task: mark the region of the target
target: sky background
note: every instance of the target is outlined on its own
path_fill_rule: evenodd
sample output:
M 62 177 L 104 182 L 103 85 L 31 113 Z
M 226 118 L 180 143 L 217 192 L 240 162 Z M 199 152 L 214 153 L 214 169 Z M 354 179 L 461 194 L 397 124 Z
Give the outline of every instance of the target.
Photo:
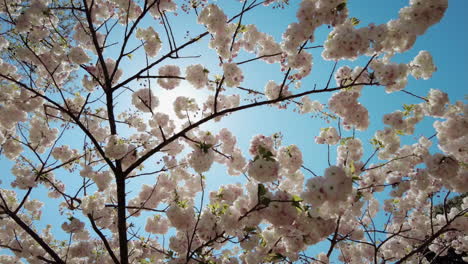
M 440 89 L 448 93 L 451 101 L 462 100 L 467 93 L 465 79 L 468 75 L 467 23 L 468 0 L 451 0 L 447 11 L 441 22 L 429 28 L 425 35 L 419 37 L 411 50 L 395 57 L 392 61 L 408 63 L 422 50 L 429 50 L 438 69 L 430 80 L 416 80 L 410 76 L 406 90 L 421 96 L 426 96 L 430 88 Z M 246 158 L 251 159 L 247 151 L 251 138 L 256 134 L 271 135 L 280 131 L 283 136 L 283 145 L 297 144 L 303 152 L 304 165 L 321 176 L 327 165 L 327 145 L 316 145 L 313 137 L 318 136 L 321 127 L 336 126 L 336 121 L 329 122 L 311 114 L 301 115 L 291 110 L 295 107 L 286 110 L 265 106 L 235 113 L 219 122 L 206 124 L 202 128 L 215 132 L 226 126 L 236 136 L 238 145 L 244 152 Z M 401 92 L 386 94 L 383 87 L 365 87 L 359 101 L 368 108 L 371 122 L 368 131 L 355 133 L 361 139 L 365 148 L 364 161 L 370 156 L 373 150 L 368 141 L 377 130 L 383 129 L 382 115 L 401 109 L 403 104 L 420 103 L 421 100 Z M 365 26 L 370 23 L 381 24 L 398 17 L 398 10 L 407 5 L 409 1 L 399 0 L 349 0 L 348 5 L 350 17 L 356 17 L 362 21 L 357 27 Z M 290 22 L 298 22 L 295 16 L 298 1 L 293 1 L 284 9 L 274 9 L 261 7 L 244 15 L 243 24 L 256 24 L 260 31 L 270 34 L 279 42 L 282 34 Z M 262 92 L 267 81 L 273 80 L 280 84 L 283 77 L 278 64 L 270 65 L 259 60 L 241 66 L 246 80 L 241 85 Z M 172 61 L 166 63 L 180 65 L 183 75 L 185 66 L 200 63 L 210 70 L 210 77 L 221 73 L 215 51 L 206 51 L 208 38 L 205 39 L 179 53 L 183 55 L 202 55 L 201 58 Z M 322 49 L 307 50 L 312 53 L 314 65 L 311 74 L 303 80 L 301 90 L 290 89 L 293 93 L 310 89 L 316 84 L 318 88 L 324 87 L 334 62 L 324 61 L 321 56 Z M 172 100 L 181 95 L 195 97 L 200 105 L 211 91 L 192 89 L 186 82 L 182 82 L 181 86 L 171 91 L 159 89 L 154 93 L 162 101 L 158 111 L 172 112 Z M 59 230 L 57 238 L 68 239 L 60 229 L 65 218 L 57 213 L 57 200 L 46 199 L 42 187 L 32 192 L 31 197 L 46 201 L 42 219 L 37 226 L 42 227 L 52 223 L 54 230 Z M 169 15 L 178 44 L 185 42 L 187 33 L 192 37 L 204 32 L 204 28 L 195 24 L 195 13 L 186 14 L 179 11 L 178 16 Z M 206 175 L 209 190 L 218 189 L 221 184 L 245 182 L 245 178 L 228 176 L 223 166 L 216 164 Z M 434 134 L 431 119 L 426 118 L 418 127 L 414 135 L 404 137 L 402 143 L 411 143 L 422 135 L 428 137 Z M 146 63 L 142 54 L 137 52 L 132 58 L 125 61 L 122 68 L 127 76 Z M 237 0 L 218 0 L 217 2 L 229 17 L 239 12 L 242 6 Z M 0 188 L 10 188 L 11 175 L 9 171 L 11 163 L 2 156 L 0 160 L 2 182 Z M 156 181 L 153 175 L 132 181 L 128 188 L 132 191 L 130 198 L 137 194 L 136 190 L 142 184 L 152 184 Z M 81 184 L 81 176 L 61 171 L 55 176 L 72 184 Z M 330 30 L 323 26 L 316 31 L 316 42 L 309 45 L 322 45 Z M 354 61 L 340 61 L 338 66 L 364 66 L 369 58 L 365 57 Z M 144 24 L 153 26 L 158 30 L 163 41 L 163 49 L 159 54 L 167 52 L 167 43 L 160 25 L 148 20 Z M 124 93 L 117 108 L 121 110 L 129 109 L 129 95 Z M 68 134 L 64 139 L 63 144 L 77 144 L 76 137 L 82 138 L 81 134 Z M 332 94 L 311 95 L 311 99 L 326 103 Z M 109 48 L 105 55 L 111 57 L 115 56 L 116 49 Z M 239 57 L 236 61 L 255 57 L 252 53 Z M 153 162 L 144 166 L 149 169 L 160 168 Z M 331 151 L 331 163 L 335 163 L 335 151 Z M 351 131 L 344 131 L 343 137 L 351 136 Z M 239 92 L 232 89 L 227 89 L 226 94 Z M 119 38 L 117 33 L 113 37 L 117 42 Z M 143 224 L 147 221 L 143 218 L 139 222 Z M 240 92 L 244 99 L 246 93 Z M 132 88 L 138 88 L 136 82 Z M 248 102 L 241 100 L 241 105 Z M 306 177 L 311 176 L 305 172 Z

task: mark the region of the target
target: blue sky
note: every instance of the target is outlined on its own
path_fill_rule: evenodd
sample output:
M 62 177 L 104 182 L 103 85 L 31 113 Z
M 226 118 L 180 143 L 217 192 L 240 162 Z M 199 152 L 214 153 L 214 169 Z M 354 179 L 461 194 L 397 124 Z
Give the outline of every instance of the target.
M 466 12 L 468 8 L 468 1 L 460 0 L 451 0 L 445 16 L 440 23 L 430 28 L 425 35 L 421 36 L 411 50 L 394 58 L 395 62 L 409 62 L 422 50 L 427 50 L 433 55 L 434 61 L 438 69 L 430 80 L 415 80 L 410 76 L 406 90 L 422 96 L 426 96 L 430 88 L 440 89 L 448 93 L 451 101 L 462 100 L 468 91 L 464 78 L 468 73 L 467 25 Z M 304 164 L 320 175 L 327 166 L 327 145 L 316 145 L 313 138 L 319 134 L 320 127 L 336 126 L 336 122 L 328 123 L 321 119 L 307 115 L 300 115 L 289 110 L 280 110 L 274 107 L 261 107 L 236 113 L 217 123 L 209 123 L 204 128 L 216 131 L 227 126 L 237 137 L 238 144 L 248 159 L 247 149 L 251 138 L 257 134 L 271 135 L 280 131 L 283 135 L 283 145 L 296 144 L 301 148 L 304 158 Z M 400 92 L 386 94 L 383 87 L 366 87 L 359 101 L 368 108 L 372 124 L 366 132 L 357 132 L 356 136 L 361 137 L 366 149 L 363 160 L 371 154 L 372 149 L 368 141 L 376 131 L 384 127 L 381 119 L 382 115 L 402 108 L 402 104 L 420 103 L 420 100 Z M 351 17 L 358 17 L 361 21 L 360 26 L 365 26 L 370 23 L 380 24 L 398 16 L 398 10 L 408 3 L 403 0 L 356 0 L 348 2 Z M 243 17 L 243 24 L 256 24 L 261 31 L 273 35 L 279 41 L 288 24 L 297 21 L 295 17 L 297 0 L 283 10 L 276 10 L 261 7 Z M 279 70 L 280 65 L 270 65 L 258 61 L 242 66 L 245 77 L 245 81 L 242 86 L 262 91 L 267 80 L 280 81 L 283 77 Z M 220 73 L 217 59 L 213 51 L 205 52 L 207 39 L 181 53 L 183 55 L 196 55 L 201 54 L 203 58 L 172 61 L 167 64 L 178 64 L 182 68 L 190 64 L 200 63 L 206 66 L 213 74 Z M 315 83 L 319 87 L 323 87 L 333 66 L 332 62 L 323 61 L 321 57 L 321 49 L 310 50 L 314 58 L 314 64 L 311 75 L 303 81 L 301 91 L 312 88 Z M 191 38 L 205 30 L 199 25 L 194 25 L 195 15 L 180 13 L 177 17 L 168 16 L 174 26 L 178 43 L 183 43 L 188 24 Z M 216 189 L 222 184 L 238 182 L 244 182 L 244 177 L 232 177 L 227 175 L 223 166 L 215 165 L 207 175 L 208 189 Z M 58 231 L 64 219 L 55 212 L 56 201 L 47 200 L 40 226 L 51 223 Z M 403 142 L 409 143 L 421 135 L 429 136 L 435 133 L 428 118 L 418 128 L 414 136 L 407 136 Z M 207 95 L 208 91 L 197 91 L 188 87 L 180 87 L 170 92 L 178 95 L 193 96 L 200 99 Z M 229 16 L 240 11 L 241 5 L 235 0 L 219 0 L 218 2 Z M 122 66 L 126 73 L 131 73 L 135 66 L 143 65 L 144 59 L 137 52 L 131 60 L 127 60 Z M 321 45 L 329 30 L 324 26 L 317 30 L 316 42 L 310 45 Z M 8 171 L 3 169 L 1 188 L 9 188 Z M 365 65 L 366 58 L 352 62 L 342 61 L 338 66 L 351 65 Z M 163 101 L 171 101 L 169 93 L 160 89 L 156 95 Z M 310 98 L 326 103 L 331 94 L 320 94 Z M 131 186 L 137 186 L 142 183 L 154 183 L 154 177 L 140 179 Z M 44 200 L 43 188 L 33 192 L 32 197 Z M 9 168 L 9 162 L 2 156 L 0 163 L 1 168 Z M 107 51 L 106 56 L 112 56 L 116 50 L 111 48 Z M 123 110 L 128 107 L 123 101 L 118 107 Z M 69 175 L 62 174 L 57 177 L 65 180 Z M 165 39 L 162 34 L 162 30 L 158 30 L 164 45 Z M 335 162 L 335 154 L 332 150 L 331 163 Z M 159 26 L 149 21 L 144 21 L 148 25 L 152 23 L 155 28 Z M 348 131 L 343 136 L 350 136 L 352 132 Z M 81 177 L 76 175 L 78 179 L 75 183 L 81 181 Z M 69 135 L 68 140 L 76 135 Z M 163 102 L 162 106 L 170 107 Z M 247 58 L 254 57 L 251 53 Z M 167 45 L 161 53 L 167 50 Z M 227 93 L 234 92 L 228 89 Z

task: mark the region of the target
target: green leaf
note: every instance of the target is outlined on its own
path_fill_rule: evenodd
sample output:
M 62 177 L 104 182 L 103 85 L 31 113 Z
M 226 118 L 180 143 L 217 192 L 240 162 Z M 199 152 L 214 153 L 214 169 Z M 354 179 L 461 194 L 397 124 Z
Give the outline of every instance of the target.
M 248 28 L 244 25 L 241 24 L 239 27 L 239 31 L 242 33 L 244 33 L 248 31 Z
M 411 115 L 412 112 L 416 109 L 416 105 L 414 104 L 409 104 L 411 105 L 405 104 L 403 106 L 404 111 L 403 112 L 404 116 L 408 116 Z
M 374 148 L 378 149 L 376 148 L 383 148 L 384 146 L 384 144 L 380 141 L 375 138 L 372 138 L 370 141 L 370 142 L 374 147 Z
M 401 130 L 394 130 L 397 135 L 405 135 L 405 133 Z
M 354 17 L 353 17 L 349 20 L 351 20 L 351 24 L 355 26 L 359 24 L 360 22 L 360 20 L 358 18 Z
M 354 181 L 358 181 L 363 180 L 358 176 L 353 176 L 352 179 Z
M 218 194 L 217 192 L 216 197 L 222 199 L 224 195 L 223 192 L 224 192 L 224 188 L 220 188 L 218 191 Z
M 285 258 L 286 257 L 279 253 L 271 252 L 273 253 L 269 253 L 265 258 L 265 261 L 268 262 L 272 262 L 280 260 L 284 260 Z
M 349 164 L 350 170 L 350 172 L 353 176 L 353 180 L 354 178 L 355 168 L 354 163 L 352 160 Z
M 292 197 L 294 202 L 301 202 L 304 200 L 302 199 L 298 196 L 297 195 L 293 195 Z
M 203 141 L 202 143 L 201 143 L 197 145 L 204 153 L 208 153 L 208 152 L 213 146 L 214 145 L 204 143 Z
M 267 244 L 264 238 L 263 237 L 262 235 L 260 238 L 260 244 L 262 247 L 266 247 L 267 245 Z
M 304 210 L 301 205 L 300 202 L 298 202 L 294 201 L 293 203 L 292 201 L 292 205 L 297 209 L 298 213 L 300 213 L 304 211 Z
M 345 145 L 348 140 L 353 139 L 353 137 L 345 137 L 347 138 L 342 138 L 340 141 L 340 145 Z
M 304 200 L 302 199 L 298 196 L 297 195 L 293 195 L 292 198 L 293 201 L 292 204 L 298 211 L 300 213 L 304 211 L 304 209 L 301 204 L 301 202 Z
M 186 200 L 181 200 L 183 201 L 178 201 L 177 204 L 180 208 L 187 208 L 188 204 L 188 201 Z

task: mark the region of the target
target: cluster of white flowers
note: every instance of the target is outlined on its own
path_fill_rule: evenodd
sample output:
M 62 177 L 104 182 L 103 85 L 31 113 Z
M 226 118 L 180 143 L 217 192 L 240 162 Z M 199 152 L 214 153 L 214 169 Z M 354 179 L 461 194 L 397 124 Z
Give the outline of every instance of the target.
M 209 71 L 200 64 L 194 64 L 196 65 L 191 65 L 186 68 L 186 80 L 197 89 L 200 89 L 207 86 L 209 79 L 208 80 L 208 75 Z
M 223 110 L 232 108 L 236 107 L 240 105 L 240 95 L 236 94 L 230 95 L 219 94 L 217 100 L 217 110 L 218 112 Z M 203 111 L 205 116 L 211 115 L 214 111 L 214 104 L 215 96 L 211 95 L 209 96 L 208 96 L 206 101 L 203 105 Z M 220 121 L 222 118 L 222 116 L 219 116 L 213 119 L 216 121 Z
M 130 126 L 128 127 L 134 128 L 138 131 L 141 132 L 146 131 L 147 127 L 145 120 L 142 115 L 130 114 L 124 119 L 122 120 L 125 122 Z
M 277 155 L 278 161 L 282 168 L 286 169 L 290 174 L 294 173 L 301 168 L 302 164 L 303 164 L 302 153 L 299 148 L 295 145 L 289 145 L 291 146 L 284 147 L 284 146 L 279 149 Z
M 91 167 L 86 165 L 85 169 L 80 172 L 80 176 L 87 177 L 93 180 L 96 184 L 100 192 L 104 191 L 109 187 L 111 183 L 114 178 L 112 174 L 108 171 L 96 172 L 92 171 Z
M 424 80 L 431 78 L 433 73 L 437 70 L 436 66 L 434 65 L 433 60 L 431 54 L 427 51 L 420 51 L 416 57 L 411 61 L 409 65 L 410 69 L 410 73 L 417 79 L 423 78 Z
M 228 25 L 227 18 L 223 11 L 215 4 L 208 4 L 202 11 L 198 17 L 198 23 L 205 25 L 210 33 L 214 36 L 213 37 L 209 45 L 211 47 L 216 49 L 219 56 L 225 59 L 229 59 L 231 56 L 230 48 L 232 40 L 232 36 L 231 31 L 235 30 L 236 26 L 235 24 Z
M 20 260 L 20 258 L 16 256 L 6 255 L 0 255 L 0 262 L 6 264 L 24 264 L 24 262 Z
M 360 104 L 357 100 L 360 94 L 358 92 L 348 91 L 343 91 L 334 94 L 328 101 L 329 109 L 340 116 L 343 120 L 343 124 L 345 129 L 349 129 L 353 126 L 360 130 L 364 130 L 368 128 L 369 124 L 369 119 L 368 110 L 364 106 Z
M 115 135 L 113 135 L 108 138 L 108 140 L 107 144 L 105 148 L 105 153 L 108 158 L 113 159 L 121 159 L 128 153 L 129 149 L 129 147 L 127 143 L 122 139 Z
M 428 102 L 424 104 L 423 105 L 424 110 L 426 115 L 432 116 L 435 117 L 441 117 L 445 115 L 446 111 L 446 107 L 449 102 L 449 99 L 447 94 L 439 90 L 435 89 L 430 89 L 429 93 L 427 97 Z
M 36 51 L 36 52 L 31 50 L 24 46 L 17 47 L 15 50 L 15 55 L 17 59 L 26 62 L 30 63 L 36 66 L 35 73 L 39 76 L 50 76 L 52 70 L 53 72 L 54 82 L 58 85 L 63 85 L 64 82 L 67 81 L 69 76 L 72 71 L 76 70 L 78 66 L 74 64 L 67 63 L 68 61 L 67 54 L 66 50 L 59 45 L 53 46 L 55 48 Z M 17 69 L 12 66 L 8 66 L 5 62 L 1 67 L 8 72 L 15 73 L 13 72 Z
M 78 155 L 78 151 L 75 149 L 71 149 L 69 145 L 61 145 L 63 146 L 53 148 L 51 155 L 57 160 L 59 160 L 62 162 L 66 162 L 75 157 Z
M 93 193 L 95 194 L 84 196 L 82 200 L 81 206 L 83 214 L 86 216 L 89 214 L 96 216 L 100 214 L 103 210 L 105 207 L 105 196 L 99 193 Z
M 209 132 L 199 131 L 198 136 L 193 135 L 195 138 L 187 142 L 195 149 L 188 155 L 188 161 L 190 165 L 196 172 L 200 174 L 209 170 L 211 166 L 215 159 L 215 154 L 213 148 L 218 142 L 218 138 Z
M 69 253 L 71 257 L 77 258 L 81 258 L 88 257 L 93 254 L 93 252 L 92 254 L 94 248 L 92 243 L 90 242 L 92 241 L 79 241 L 78 243 L 74 243 L 74 244 L 70 246 Z
M 355 60 L 359 56 L 366 53 L 369 47 L 369 42 L 367 34 L 369 29 L 365 28 L 356 29 L 352 23 L 350 19 L 348 19 L 347 22 L 337 26 L 329 35 L 329 38 L 325 41 L 324 46 L 324 50 L 322 53 L 322 57 L 327 60 L 337 60 L 344 59 Z
M 324 144 L 333 145 L 337 144 L 340 139 L 340 137 L 337 131 L 334 127 L 329 127 L 325 128 L 321 128 L 320 133 L 318 137 L 315 137 L 315 142 L 318 144 Z
M 270 100 L 274 100 L 280 98 L 278 97 L 283 97 L 291 95 L 291 93 L 288 89 L 288 85 L 284 85 L 282 91 L 281 89 L 281 85 L 276 84 L 274 81 L 271 80 L 266 83 L 264 90 L 265 96 Z M 280 93 L 281 91 L 281 95 Z
M 198 23 L 205 25 L 210 33 L 214 34 L 223 33 L 225 32 L 227 18 L 223 11 L 216 5 L 214 4 L 210 4 L 204 8 L 198 17 Z
M 175 12 L 177 9 L 177 4 L 172 0 L 159 0 L 157 4 L 153 5 L 150 9 L 150 13 L 156 18 L 159 18 L 163 12 Z
M 176 77 L 180 77 L 181 72 L 179 67 L 175 65 L 166 65 L 159 68 L 159 76 L 170 77 L 174 77 L 172 78 L 158 78 L 157 83 L 163 88 L 168 90 L 172 90 L 180 84 L 180 79 Z
M 252 138 L 252 139 L 250 143 L 249 152 L 252 156 L 261 155 L 262 153 L 262 149 L 266 151 L 269 151 L 275 154 L 274 148 L 274 142 L 272 137 L 268 137 L 263 135 L 257 135 Z
M 27 120 L 27 114 L 26 112 L 19 109 L 13 104 L 8 104 L 6 105 L 0 105 L 0 124 L 3 128 L 7 129 L 11 129 L 19 122 L 23 122 Z
M 152 117 L 154 118 L 149 120 L 149 124 L 152 129 L 151 130 L 151 134 L 155 136 L 160 140 L 164 140 L 164 137 L 170 137 L 173 133 L 175 129 L 175 124 L 173 120 L 171 120 L 167 114 L 158 112 Z
M 130 21 L 135 20 L 140 16 L 143 11 L 140 5 L 136 2 L 132 0 L 127 1 L 117 0 L 110 1 L 104 1 L 99 4 L 99 1 L 95 8 L 99 11 L 92 13 L 97 13 L 97 15 L 101 17 L 101 19 L 105 20 L 109 17 L 114 17 L 117 15 L 121 24 L 126 24 Z M 112 1 L 115 5 L 109 5 Z
M 298 210 L 290 204 L 286 203 L 279 203 L 269 207 L 264 211 L 263 217 L 275 227 L 291 225 L 297 218 L 298 214 Z M 285 201 L 294 199 L 291 196 L 291 195 L 284 191 L 277 191 L 271 196 L 270 200 L 279 200 Z
M 316 100 L 312 101 L 309 96 L 303 96 L 301 100 L 300 113 L 302 114 L 314 112 L 318 112 L 323 110 L 323 106 L 320 102 Z
M 305 77 L 311 72 L 312 68 L 312 55 L 306 51 L 302 50 L 300 53 L 294 54 L 288 54 L 287 57 L 287 66 L 291 68 L 291 69 L 295 69 L 299 71 L 295 73 L 296 74 L 291 75 L 291 78 L 296 80 L 300 80 Z
M 154 234 L 163 234 L 167 233 L 169 226 L 169 222 L 166 218 L 162 217 L 159 215 L 155 215 L 147 218 L 145 229 L 146 232 Z
M 272 36 L 258 31 L 255 25 L 251 24 L 246 26 L 245 27 L 245 33 L 240 41 L 240 45 L 248 52 L 253 52 L 257 51 L 258 57 L 265 56 L 261 59 L 269 63 L 273 63 L 281 61 L 281 56 L 282 50 L 280 44 L 276 43 Z M 276 54 L 279 54 L 275 56 L 268 56 Z
M 13 168 L 11 170 L 12 174 L 15 176 L 15 180 L 11 182 L 11 187 L 16 188 L 23 189 L 23 190 L 37 186 L 37 180 L 36 182 L 37 175 L 38 174 L 32 171 L 31 170 L 31 169 L 20 164 L 15 164 Z
M 53 27 L 58 23 L 58 18 L 52 15 L 46 16 L 48 8 L 46 1 L 36 1 L 24 10 L 16 19 L 15 23 L 16 29 L 20 32 L 31 32 L 31 41 L 39 41 L 46 37 L 48 33 L 47 27 Z
M 418 0 L 411 0 L 409 6 L 402 8 L 399 13 L 399 19 L 408 27 L 407 30 L 417 35 L 423 35 L 427 29 L 434 24 L 440 21 L 444 15 L 445 11 L 448 6 L 448 0 L 430 0 L 426 1 Z
M 302 196 L 305 202 L 309 203 L 315 206 L 321 206 L 325 202 L 330 202 L 345 201 L 350 193 L 352 192 L 352 179 L 346 175 L 345 171 L 341 168 L 336 166 L 331 166 L 325 170 L 325 175 L 312 178 L 307 181 L 306 185 L 306 189 L 303 193 Z
M 162 46 L 161 41 L 159 37 L 159 35 L 151 26 L 145 29 L 141 28 L 138 28 L 136 34 L 136 38 L 141 40 L 144 41 L 144 47 L 146 54 L 150 57 L 155 57 L 160 50 Z
M 194 99 L 182 96 L 178 96 L 180 97 L 177 97 L 173 104 L 174 110 L 175 113 L 178 118 L 183 119 L 188 117 L 189 112 L 193 112 L 199 110 L 199 108 L 197 104 Z
M 414 45 L 417 36 L 421 35 L 432 25 L 440 21 L 448 5 L 448 0 L 439 0 L 419 1 L 410 1 L 410 5 L 401 9 L 400 14 L 398 19 L 391 20 L 387 23 L 378 25 L 372 24 L 358 29 L 354 28 L 355 22 L 360 22 L 355 19 L 349 19 L 344 23 L 347 16 L 347 10 L 344 11 L 339 24 L 331 33 L 329 38 L 325 43 L 325 48 L 322 56 L 326 59 L 354 59 L 358 56 L 364 54 L 370 55 L 380 52 L 387 52 L 390 54 L 407 51 Z M 290 26 L 292 32 L 300 36 L 296 41 L 295 47 L 300 44 L 300 40 L 304 39 L 304 34 L 298 24 L 295 24 L 294 30 Z M 310 0 L 308 6 L 312 6 L 314 2 Z M 308 14 L 313 14 L 310 10 Z M 427 68 L 428 72 L 432 69 Z
M 273 148 L 274 142 L 272 138 L 261 135 L 257 135 L 251 140 L 250 144 L 249 153 L 254 156 L 254 160 L 249 162 L 247 168 L 249 176 L 250 176 L 260 182 L 269 182 L 273 181 L 277 179 L 279 175 L 279 171 L 280 167 L 278 162 L 274 159 L 276 152 Z
M 247 169 L 248 175 L 259 182 L 272 182 L 278 179 L 278 175 L 280 167 L 278 162 L 272 158 L 266 158 L 260 157 L 248 163 L 248 167 Z
M 384 130 L 380 130 L 375 133 L 375 139 L 379 144 L 377 147 L 381 148 L 378 154 L 378 157 L 383 160 L 388 159 L 399 149 L 400 143 L 400 138 L 397 134 L 396 131 L 388 127 L 387 126 Z
M 139 110 L 143 112 L 151 112 L 159 105 L 159 101 L 157 97 L 153 95 L 152 91 L 148 88 L 144 88 L 137 91 L 132 94 L 132 104 Z
M 363 68 L 359 66 L 357 66 L 353 69 L 347 66 L 344 66 L 339 68 L 335 74 L 335 78 L 337 86 L 348 86 L 354 83 L 359 85 L 354 85 L 350 87 L 354 91 L 360 92 L 364 86 L 363 84 L 371 82 L 370 78 L 369 73 L 367 70 L 363 70 Z
M 4 154 L 8 159 L 13 160 L 17 158 L 21 153 L 23 150 L 23 148 L 21 144 L 16 140 L 12 138 L 8 138 L 10 139 L 6 139 L 3 145 L 2 144 Z
M 399 111 L 399 110 L 389 114 L 384 115 L 383 120 L 384 124 L 390 125 L 392 128 L 397 130 L 402 133 L 407 134 L 413 134 L 416 124 L 420 122 L 424 117 L 424 109 L 423 105 L 420 104 L 416 105 L 405 105 L 405 112 Z
M 169 197 L 170 194 L 166 192 L 173 190 L 174 185 L 171 186 L 171 188 L 163 188 L 164 184 L 160 184 L 159 179 L 163 181 L 168 178 L 171 178 L 166 174 L 161 174 L 158 179 L 158 184 L 152 186 L 145 184 L 142 185 L 140 192 L 137 197 L 136 197 L 128 201 L 129 206 L 132 206 L 136 208 L 143 206 L 147 208 L 157 208 L 158 204 L 165 199 Z M 141 214 L 141 210 L 135 209 L 128 209 L 129 213 L 134 214 L 132 215 L 138 216 Z
M 337 147 L 337 164 L 340 165 L 344 165 L 342 166 L 349 164 L 350 162 L 354 162 L 358 161 L 362 158 L 364 151 L 363 149 L 361 140 L 356 138 L 347 138 L 342 140 L 345 141 Z
M 286 51 L 291 54 L 297 53 L 298 47 L 306 40 L 310 38 L 312 42 L 315 29 L 324 24 L 328 24 L 334 26 L 338 25 L 344 22 L 348 14 L 348 10 L 343 1 L 337 0 L 319 0 L 317 1 L 301 1 L 300 7 L 296 15 L 299 21 L 298 23 L 293 23 L 289 25 L 287 30 L 283 35 L 284 42 L 283 46 Z
M 43 105 L 44 101 L 44 99 L 25 89 L 21 89 L 19 96 L 18 96 L 13 100 L 16 105 L 17 108 L 24 111 L 28 112 L 32 112 L 36 110 Z
M 221 66 L 223 66 L 224 76 L 226 85 L 229 87 L 235 87 L 239 86 L 244 79 L 244 77 L 242 71 L 237 65 L 236 63 L 225 63 Z
M 73 29 L 74 35 L 73 33 L 73 38 L 79 45 L 81 47 L 84 49 L 89 50 L 95 53 L 96 53 L 92 39 L 91 35 L 88 34 L 82 23 L 77 22 L 74 27 Z M 100 32 L 96 32 L 96 36 L 97 40 L 100 45 L 103 45 L 105 37 L 105 35 Z
M 78 218 L 72 217 L 70 220 L 70 222 L 64 222 L 61 227 L 66 233 L 75 233 L 83 231 L 85 226 L 85 223 L 79 220 Z
M 82 80 L 83 85 L 87 90 L 91 91 L 97 86 L 105 83 L 104 79 L 104 72 L 102 68 L 101 63 L 98 62 L 96 66 L 89 66 L 85 67 L 86 71 L 91 74 L 92 77 L 85 75 Z M 113 59 L 109 58 L 108 57 L 105 61 L 106 67 L 109 74 L 113 72 L 115 69 L 116 63 Z M 121 77 L 122 77 L 123 73 L 122 69 L 117 69 L 112 80 L 112 84 L 116 84 Z
M 173 203 L 166 212 L 167 217 L 169 220 L 172 226 L 179 230 L 187 230 L 193 226 L 194 224 L 194 217 L 195 213 L 192 205 L 184 205 L 182 206 L 175 203 Z
M 236 199 L 243 195 L 244 190 L 242 185 L 238 183 L 239 184 L 234 184 L 222 185 L 218 191 L 212 191 L 209 196 L 210 198 L 210 203 L 222 202 L 225 203 L 232 205 Z
M 44 153 L 45 150 L 53 145 L 57 136 L 59 132 L 58 128 L 53 128 L 49 127 L 47 123 L 35 116 L 30 122 L 29 140 L 32 147 L 35 148 L 38 153 Z
M 403 90 L 407 83 L 407 78 L 409 71 L 409 67 L 405 64 L 387 63 L 381 60 L 375 60 L 371 62 L 370 66 L 374 71 L 374 75 L 376 80 L 380 85 L 384 85 L 387 93 Z
M 437 132 L 437 137 L 439 141 L 439 148 L 459 161 L 466 164 L 468 163 L 468 148 L 465 146 L 468 146 L 468 119 L 467 117 L 468 107 L 465 103 L 464 108 L 464 114 L 452 114 L 444 121 L 434 121 L 434 127 Z
M 229 175 L 237 176 L 243 172 L 246 165 L 246 161 L 242 154 L 241 150 L 236 147 L 236 138 L 228 129 L 224 128 L 220 130 L 218 137 L 222 144 L 221 151 L 226 155 L 230 155 L 230 158 L 226 159 L 222 159 L 227 166 Z
M 83 64 L 89 62 L 90 58 L 81 47 L 74 47 L 70 49 L 70 52 L 68 56 L 71 62 L 74 63 L 79 64 Z
M 189 154 L 188 161 L 191 167 L 198 173 L 202 173 L 208 171 L 211 167 L 214 161 L 214 151 L 209 146 L 205 146 L 202 150 L 202 147 L 196 148 Z
M 449 189 L 458 192 L 467 192 L 468 188 L 465 183 L 466 181 L 467 171 L 460 166 L 455 158 L 450 156 L 446 156 L 441 153 L 436 153 L 436 154 L 428 156 L 425 161 L 429 175 L 437 179 L 440 179 L 445 187 Z
M 135 19 L 134 14 L 137 8 L 141 14 L 141 9 L 137 7 L 134 1 L 131 0 L 125 3 L 125 1 L 118 1 L 120 0 L 107 1 L 99 0 L 94 2 L 94 7 L 97 9 L 91 14 L 93 21 L 97 21 L 102 22 L 107 19 L 114 15 L 115 18 L 116 12 L 120 17 L 120 22 L 125 23 L 126 21 L 122 19 L 123 13 L 124 12 L 128 11 L 128 15 L 129 19 Z

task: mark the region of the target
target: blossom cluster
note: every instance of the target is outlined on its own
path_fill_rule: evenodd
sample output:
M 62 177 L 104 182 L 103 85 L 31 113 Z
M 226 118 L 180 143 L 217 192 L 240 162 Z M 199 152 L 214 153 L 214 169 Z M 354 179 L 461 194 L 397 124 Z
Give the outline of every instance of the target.
M 137 30 L 136 37 L 144 42 L 144 47 L 146 54 L 150 57 L 155 57 L 158 53 L 160 50 L 162 46 L 161 41 L 159 37 L 159 34 L 151 27 L 149 27 L 145 29 L 140 28 Z
M 368 128 L 369 124 L 369 117 L 368 110 L 361 104 L 357 100 L 360 95 L 358 92 L 348 91 L 343 91 L 334 94 L 330 99 L 328 103 L 330 110 L 340 116 L 343 120 L 343 124 L 346 129 L 348 129 L 352 126 L 359 130 L 364 130 Z

